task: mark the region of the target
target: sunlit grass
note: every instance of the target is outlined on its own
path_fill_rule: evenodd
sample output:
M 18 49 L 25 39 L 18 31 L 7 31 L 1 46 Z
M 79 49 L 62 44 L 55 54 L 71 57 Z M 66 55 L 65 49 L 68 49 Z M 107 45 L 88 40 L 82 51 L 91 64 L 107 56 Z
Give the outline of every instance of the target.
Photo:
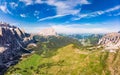
M 89 75 L 87 74 L 92 75 L 110 75 L 110 71 L 109 69 L 110 65 L 109 64 L 108 59 L 111 54 L 111 53 L 104 51 L 106 52 L 102 52 L 101 50 L 92 51 L 91 49 L 91 51 L 87 50 L 81 50 L 77 48 L 75 48 L 73 44 L 70 44 L 70 45 L 60 48 L 54 52 L 55 54 L 49 57 L 45 57 L 35 54 L 34 54 L 27 58 L 25 58 L 16 65 L 13 67 L 9 68 L 8 73 L 7 71 L 6 75 L 10 75 L 15 73 L 19 73 L 23 75 Z M 117 55 L 115 60 L 114 58 L 115 61 L 117 58 L 117 63 L 118 65 L 118 60 L 119 60 Z

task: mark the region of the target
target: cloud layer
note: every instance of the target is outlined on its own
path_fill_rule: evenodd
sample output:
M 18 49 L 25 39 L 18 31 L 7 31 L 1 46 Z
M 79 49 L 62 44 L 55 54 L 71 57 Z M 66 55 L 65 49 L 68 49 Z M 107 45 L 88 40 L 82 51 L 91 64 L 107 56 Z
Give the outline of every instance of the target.
M 91 27 L 93 28 L 85 27 L 78 27 L 81 25 L 77 25 L 77 27 L 74 26 L 76 25 L 64 25 L 66 26 L 60 25 L 54 25 L 56 26 L 51 26 L 59 33 L 69 33 L 67 34 L 73 33 L 77 33 L 75 34 L 80 33 L 104 33 L 117 32 L 119 31 L 119 28 L 116 28 L 112 29 L 114 28 L 102 27 Z
M 78 18 L 74 18 L 71 20 L 79 20 L 83 18 L 88 18 L 95 17 L 108 13 L 118 10 L 120 10 L 120 5 L 118 5 L 112 8 L 110 8 L 106 10 L 102 11 L 98 11 L 86 14 L 80 14 L 76 17 Z M 119 14 L 118 13 L 118 15 L 119 15 Z

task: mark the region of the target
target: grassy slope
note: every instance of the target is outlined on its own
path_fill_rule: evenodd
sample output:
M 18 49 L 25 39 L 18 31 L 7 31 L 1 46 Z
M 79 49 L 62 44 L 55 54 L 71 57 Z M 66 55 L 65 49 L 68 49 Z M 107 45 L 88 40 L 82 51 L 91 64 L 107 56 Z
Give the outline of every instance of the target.
M 16 74 L 29 75 L 89 75 L 110 75 L 110 73 L 114 74 L 114 69 L 110 67 L 115 67 L 119 74 L 120 59 L 119 52 L 115 55 L 108 52 L 102 52 L 99 50 L 90 51 L 86 50 L 80 50 L 74 47 L 72 43 L 71 45 L 66 46 L 62 48 L 60 48 L 55 52 L 56 54 L 54 56 L 46 58 L 40 56 L 36 54 L 34 54 L 27 58 L 25 58 L 16 65 L 13 67 L 9 68 L 8 73 L 7 71 L 6 75 Z M 115 60 L 114 61 L 114 62 L 111 61 Z M 115 66 L 117 65 L 118 67 Z M 116 58 L 113 58 L 114 57 Z M 112 58 L 114 59 L 111 59 Z

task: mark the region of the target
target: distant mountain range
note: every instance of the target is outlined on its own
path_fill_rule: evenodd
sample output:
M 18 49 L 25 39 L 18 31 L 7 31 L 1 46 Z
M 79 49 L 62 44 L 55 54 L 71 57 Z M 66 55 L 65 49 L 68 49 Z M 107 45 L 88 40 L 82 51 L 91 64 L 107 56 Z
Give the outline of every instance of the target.
M 102 38 L 104 34 L 94 34 L 90 33 L 92 34 L 88 33 L 89 34 L 86 33 L 84 34 L 65 34 L 67 35 L 63 34 L 59 34 L 62 36 L 66 36 L 77 39 L 85 46 L 92 45 L 97 45 L 97 44 L 100 38 L 101 39 Z

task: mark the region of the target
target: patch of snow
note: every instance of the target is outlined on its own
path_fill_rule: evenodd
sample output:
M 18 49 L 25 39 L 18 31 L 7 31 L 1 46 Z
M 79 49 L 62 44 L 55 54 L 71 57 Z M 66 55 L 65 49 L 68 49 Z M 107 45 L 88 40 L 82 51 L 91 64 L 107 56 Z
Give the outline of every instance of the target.
M 5 47 L 0 47 L 0 53 L 2 53 L 7 49 Z

